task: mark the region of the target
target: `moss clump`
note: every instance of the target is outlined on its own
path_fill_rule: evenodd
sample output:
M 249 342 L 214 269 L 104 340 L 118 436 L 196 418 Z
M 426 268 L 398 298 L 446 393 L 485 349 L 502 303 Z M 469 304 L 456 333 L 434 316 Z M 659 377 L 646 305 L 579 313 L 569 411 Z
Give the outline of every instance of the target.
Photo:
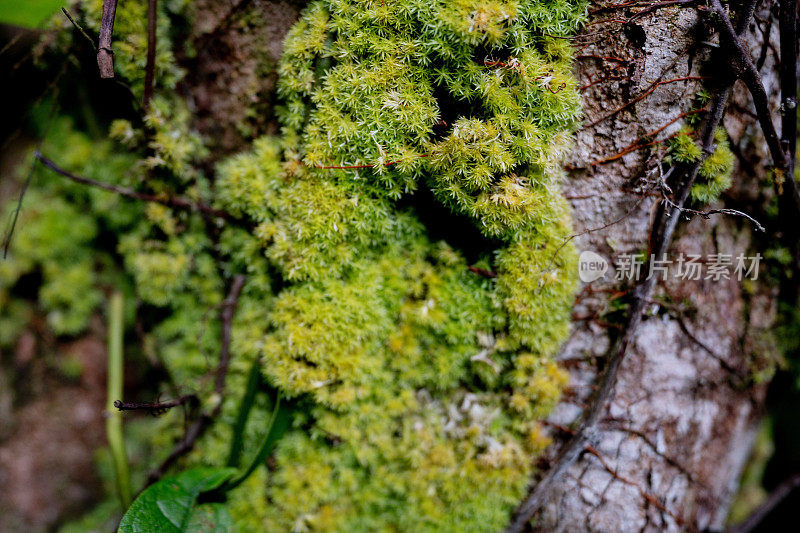
M 715 132 L 715 149 L 705 160 L 700 167 L 697 180 L 691 190 L 691 196 L 694 201 L 700 204 L 707 204 L 715 202 L 723 192 L 730 187 L 734 161 L 734 156 L 730 149 L 727 135 L 724 129 L 720 128 Z M 693 130 L 685 127 L 679 134 L 668 141 L 669 153 L 669 158 L 677 162 L 691 163 L 700 160 L 702 153 L 701 147 L 694 141 L 691 135 Z
M 407 2 L 386 5 L 374 2 L 315 2 L 288 35 L 280 68 L 282 138 L 259 138 L 252 151 L 220 164 L 217 184 L 219 205 L 257 221 L 256 242 L 243 247 L 260 249 L 288 285 L 275 297 L 264 337 L 253 336 L 247 352 L 264 354 L 264 373 L 280 390 L 310 402 L 297 424 L 310 429 L 293 431 L 279 443 L 275 471 L 264 496 L 272 503 L 265 517 L 268 530 L 483 530 L 500 527 L 524 492 L 535 456 L 546 442 L 537 423 L 557 400 L 567 377 L 550 359 L 568 330 L 575 250 L 568 246 L 555 253 L 569 231 L 569 212 L 558 191 L 559 165 L 578 115 L 578 97 L 569 70 L 569 51 L 545 34 L 564 34 L 580 21 L 581 6 L 567 3 L 548 5 L 551 18 L 544 18 L 537 3 Z M 425 187 L 454 213 L 467 215 L 481 232 L 501 244 L 479 262 L 497 273 L 495 280 L 475 275 L 460 250 L 429 238 L 414 209 L 402 208 L 404 196 Z
M 693 199 L 700 203 L 711 203 L 717 200 L 721 194 L 731 186 L 731 178 L 734 162 L 734 155 L 730 149 L 727 135 L 724 130 L 718 129 L 715 135 L 716 149 L 702 164 L 699 171 L 700 182 L 693 185 L 691 193 Z
M 235 334 L 237 353 L 263 354 L 263 372 L 283 392 L 311 401 L 300 425 L 314 429 L 293 432 L 279 444 L 277 469 L 264 497 L 275 504 L 267 509 L 269 529 L 370 529 L 394 526 L 404 529 L 441 529 L 446 522 L 458 530 L 501 524 L 526 487 L 533 457 L 544 444 L 536 420 L 545 415 L 558 398 L 566 376 L 550 359 L 569 327 L 568 312 L 574 287 L 572 247 L 555 252 L 567 233 L 568 210 L 555 190 L 536 214 L 542 221 L 510 239 L 507 245 L 482 261 L 497 270 L 497 279 L 487 279 L 471 272 L 462 254 L 443 242 L 432 242 L 412 211 L 398 209 L 387 193 L 342 179 L 337 180 L 280 160 L 279 140 L 262 138 L 251 151 L 220 164 L 217 197 L 223 206 L 261 222 L 255 235 L 231 231 L 227 236 L 249 271 L 259 271 L 252 262 L 270 260 L 288 285 L 274 297 L 251 303 L 245 294 L 241 305 L 262 309 L 247 320 L 247 339 Z M 479 497 L 471 488 L 478 484 L 486 488 Z
M 288 158 L 311 167 L 373 165 L 372 172 L 349 172 L 344 180 L 362 179 L 394 198 L 425 183 L 445 204 L 476 219 L 487 235 L 507 236 L 535 225 L 537 208 L 550 196 L 547 186 L 552 184 L 579 112 L 579 98 L 570 72 L 569 51 L 552 36 L 572 32 L 581 20 L 583 5 L 579 2 L 430 2 L 412 0 L 383 5 L 378 2 L 314 2 L 288 35 L 280 67 L 279 92 L 285 100 L 282 116 Z

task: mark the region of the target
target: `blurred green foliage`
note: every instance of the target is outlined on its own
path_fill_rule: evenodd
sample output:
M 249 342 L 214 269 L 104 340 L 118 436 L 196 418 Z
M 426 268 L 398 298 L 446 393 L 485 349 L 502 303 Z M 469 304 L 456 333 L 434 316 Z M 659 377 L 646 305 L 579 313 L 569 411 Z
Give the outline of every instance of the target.
M 65 3 L 64 0 L 0 0 L 0 24 L 14 25 L 29 28 L 37 28 L 51 15 L 59 9 Z

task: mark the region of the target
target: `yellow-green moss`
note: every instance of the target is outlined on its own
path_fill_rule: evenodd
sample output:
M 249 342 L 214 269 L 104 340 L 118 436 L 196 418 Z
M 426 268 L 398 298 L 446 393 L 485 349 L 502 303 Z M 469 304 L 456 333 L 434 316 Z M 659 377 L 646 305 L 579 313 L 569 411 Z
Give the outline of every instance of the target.
M 697 179 L 691 190 L 691 197 L 696 203 L 705 204 L 712 203 L 718 199 L 721 193 L 730 187 L 735 155 L 730 150 L 728 138 L 724 129 L 720 128 L 715 133 L 715 144 L 713 152 L 705 159 L 700 167 Z M 694 140 L 692 136 L 693 130 L 688 127 L 683 129 L 680 133 L 668 141 L 669 153 L 669 158 L 677 162 L 689 163 L 698 161 L 702 155 L 701 147 Z
M 38 294 L 38 304 L 47 317 L 48 325 L 56 334 L 73 335 L 85 329 L 91 315 L 103 300 L 101 270 L 108 257 L 94 249 L 100 227 L 119 229 L 127 224 L 136 211 L 137 206 L 126 205 L 118 209 L 119 198 L 111 193 L 65 184 L 39 165 L 34 177 L 34 186 L 25 196 L 7 260 L 0 260 L 0 302 L 6 301 L 0 310 L 0 316 L 13 319 L 20 307 L 14 303 L 9 291 L 25 276 L 35 279 L 40 275 L 42 280 Z M 123 184 L 136 157 L 131 155 L 115 153 L 111 142 L 92 142 L 88 137 L 73 130 L 71 120 L 65 118 L 54 121 L 42 151 L 60 157 L 60 163 L 66 170 Z M 13 200 L 0 205 L 0 213 L 4 221 L 10 221 L 17 206 Z M 19 168 L 20 174 L 28 172 L 33 162 L 31 157 Z M 88 201 L 95 206 L 94 213 L 83 209 Z
M 546 443 L 537 422 L 556 402 L 567 377 L 550 359 L 567 333 L 574 280 L 574 248 L 561 245 L 569 232 L 569 211 L 559 192 L 560 164 L 578 115 L 578 97 L 569 70 L 568 51 L 543 33 L 560 34 L 573 30 L 582 9 L 576 4 L 473 2 L 336 2 L 314 2 L 288 35 L 280 68 L 282 137 L 258 139 L 252 151 L 220 164 L 217 184 L 219 205 L 258 221 L 256 235 L 265 255 L 291 284 L 276 296 L 265 337 L 254 340 L 250 352 L 263 351 L 266 378 L 285 393 L 312 401 L 302 428 L 291 432 L 277 445 L 276 469 L 266 490 L 266 530 L 362 531 L 482 531 L 501 527 L 526 488 L 535 456 Z M 426 187 L 452 212 L 469 216 L 480 231 L 502 244 L 480 263 L 496 271 L 494 280 L 473 273 L 459 249 L 430 240 L 414 209 L 399 208 L 405 196 Z

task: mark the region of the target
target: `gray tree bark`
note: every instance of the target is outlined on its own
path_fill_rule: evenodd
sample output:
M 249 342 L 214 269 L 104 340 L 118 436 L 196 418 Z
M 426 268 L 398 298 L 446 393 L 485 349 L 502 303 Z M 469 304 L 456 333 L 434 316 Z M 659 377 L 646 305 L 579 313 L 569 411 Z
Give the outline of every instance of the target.
M 774 350 L 764 336 L 775 315 L 776 290 L 763 284 L 746 291 L 737 279 L 686 281 L 669 278 L 660 285 L 618 375 L 616 386 L 589 449 L 559 478 L 534 521 L 536 529 L 551 531 L 647 531 L 722 530 L 751 447 L 765 395 L 765 385 L 749 385 L 750 376 Z M 595 14 L 592 21 L 616 20 L 588 26 L 596 36 L 581 54 L 631 59 L 622 69 L 611 69 L 617 61 L 585 57 L 578 60 L 575 73 L 584 86 L 611 73 L 623 72 L 623 79 L 598 83 L 584 90 L 585 122 L 596 125 L 580 130 L 570 162 L 573 169 L 563 189 L 573 204 L 576 232 L 580 233 L 618 221 L 607 228 L 577 237 L 579 249 L 596 251 L 612 262 L 621 255 L 645 251 L 658 195 L 642 196 L 655 177 L 664 148 L 657 144 L 636 150 L 610 162 L 588 168 L 588 163 L 624 152 L 644 134 L 662 129 L 657 140 L 678 132 L 685 120 L 671 121 L 690 110 L 704 80 L 669 81 L 702 76 L 717 40 L 694 8 L 661 8 L 624 26 L 617 21 L 636 12 L 608 11 Z M 580 419 L 615 331 L 599 321 L 621 283 L 607 278 L 583 287 L 574 307 L 574 328 L 559 357 L 572 373 L 571 393 L 549 418 L 555 427 L 565 427 Z M 723 122 L 735 152 L 740 155 L 726 200 L 744 205 L 758 201 L 758 182 L 766 180 L 764 165 L 770 161 L 749 106 L 748 92 L 737 84 Z M 680 225 L 669 258 L 692 254 L 750 255 L 754 226 L 744 219 L 696 217 Z M 761 74 L 768 94 L 778 95 L 774 57 L 769 55 Z M 757 58 L 763 38 L 758 29 L 751 28 L 747 38 Z M 569 437 L 564 431 L 552 430 L 558 441 Z M 613 111 L 632 101 L 636 102 L 611 117 Z M 555 461 L 558 444 L 550 452 Z

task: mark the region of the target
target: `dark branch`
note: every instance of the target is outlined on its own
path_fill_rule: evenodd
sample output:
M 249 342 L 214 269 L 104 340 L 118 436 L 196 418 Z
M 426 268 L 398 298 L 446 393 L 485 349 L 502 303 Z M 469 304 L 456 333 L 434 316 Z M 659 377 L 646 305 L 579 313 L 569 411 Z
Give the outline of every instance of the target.
M 800 472 L 797 472 L 779 485 L 767 498 L 762 504 L 758 507 L 741 523 L 729 529 L 727 533 L 749 533 L 757 528 L 766 516 L 792 493 L 796 488 L 800 487 Z
M 63 13 L 74 27 L 77 29 L 93 48 L 96 53 L 97 51 L 97 47 L 92 39 L 84 29 L 75 21 L 66 8 L 62 7 L 61 9 Z
M 222 331 L 220 357 L 217 369 L 215 383 L 215 392 L 217 396 L 217 404 L 211 412 L 204 412 L 189 426 L 180 442 L 173 449 L 164 461 L 148 475 L 146 487 L 161 479 L 168 469 L 181 457 L 193 449 L 194 445 L 221 412 L 225 391 L 225 385 L 230 357 L 230 347 L 232 322 L 245 281 L 245 275 L 236 275 L 233 280 L 228 296 L 224 302 L 220 317 L 222 324 Z
M 197 404 L 197 397 L 192 394 L 188 394 L 180 397 L 174 400 L 163 402 L 126 402 L 119 400 L 114 400 L 114 406 L 120 411 L 146 411 L 154 416 L 160 415 L 172 408 L 186 404 Z
M 780 54 L 779 70 L 781 89 L 781 145 L 787 156 L 785 175 L 791 193 L 797 193 L 797 186 L 794 179 L 796 162 L 797 130 L 797 26 L 797 7 L 796 0 L 780 0 L 779 7 Z M 797 227 L 798 207 L 797 195 L 782 194 L 781 185 L 778 184 L 777 191 L 779 195 L 779 218 L 784 234 L 782 238 L 794 257 L 794 271 L 800 271 L 800 231 Z M 796 298 L 797 282 L 784 284 L 784 289 L 787 293 L 785 297 L 787 301 L 792 301 Z
M 780 32 L 780 60 L 781 102 L 782 127 L 781 132 L 781 145 L 787 156 L 787 171 L 793 178 L 793 170 L 795 166 L 798 128 L 797 130 L 797 63 L 798 59 L 797 46 L 797 0 L 780 0 L 779 28 Z
M 115 16 L 117 5 L 117 0 L 104 0 L 102 14 L 98 45 L 97 48 L 97 61 L 101 78 L 114 78 L 114 72 L 112 42 L 112 38 Z
M 22 207 L 22 203 L 26 192 L 30 185 L 35 173 L 37 158 L 34 157 L 25 180 L 17 202 L 16 207 L 10 221 L 6 236 L 3 243 L 3 259 L 7 258 L 12 239 Z
M 736 33 L 726 12 L 719 0 L 711 0 L 711 7 L 718 19 L 718 26 L 724 40 L 731 48 L 732 58 L 739 70 L 739 76 L 750 92 L 760 125 L 769 149 L 774 164 L 782 175 L 797 213 L 800 213 L 800 194 L 794 176 L 792 159 L 788 153 L 788 148 L 784 147 L 776 131 L 769 108 L 769 101 L 756 66 L 753 62 L 748 49 Z M 787 68 L 782 57 L 781 69 L 791 71 L 792 75 L 796 75 L 796 65 Z M 792 98 L 796 98 L 796 80 L 793 80 L 792 87 L 788 89 L 795 92 Z M 795 124 L 793 129 L 796 139 L 796 117 L 791 119 Z M 784 38 L 782 30 L 781 42 L 783 47 Z M 787 121 L 784 116 L 784 128 Z M 782 83 L 785 81 L 782 74 Z M 795 45 L 793 40 L 792 49 Z M 792 105 L 797 106 L 793 101 Z M 789 96 L 784 94 L 785 98 Z
M 161 479 L 168 469 L 181 457 L 193 449 L 196 442 L 211 424 L 214 420 L 210 415 L 203 413 L 200 417 L 189 426 L 180 442 L 176 445 L 164 461 L 154 470 L 149 473 L 144 489 Z
M 224 396 L 226 378 L 230 357 L 230 347 L 232 323 L 233 317 L 246 279 L 244 275 L 238 275 L 234 277 L 228 297 L 223 303 L 223 307 L 221 312 L 222 330 L 221 348 L 215 383 L 215 391 L 220 397 Z
M 37 150 L 34 157 L 45 166 L 58 174 L 75 182 L 109 191 L 125 197 L 141 201 L 157 203 L 180 210 L 194 211 L 207 215 L 223 218 L 229 220 L 238 220 L 234 216 L 225 211 L 214 208 L 202 202 L 195 202 L 186 198 L 178 196 L 173 197 L 142 193 L 136 191 L 130 188 L 108 184 L 77 175 L 63 169 Z

